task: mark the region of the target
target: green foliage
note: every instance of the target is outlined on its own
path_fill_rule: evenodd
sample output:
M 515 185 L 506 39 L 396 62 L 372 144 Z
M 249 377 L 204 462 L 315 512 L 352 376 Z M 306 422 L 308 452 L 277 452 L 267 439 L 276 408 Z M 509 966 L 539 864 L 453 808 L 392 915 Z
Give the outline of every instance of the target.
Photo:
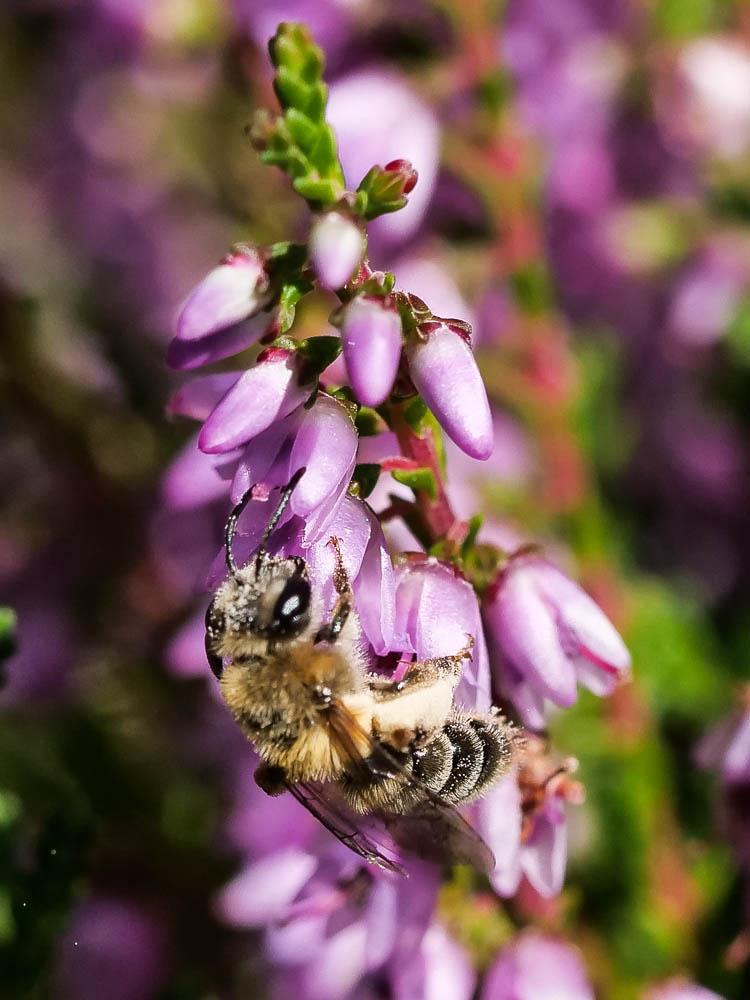
M 301 24 L 281 23 L 269 45 L 270 54 L 275 69 L 274 88 L 283 111 L 282 115 L 273 117 L 262 111 L 257 114 L 251 130 L 251 138 L 265 163 L 277 166 L 288 174 L 296 191 L 315 209 L 326 209 L 336 204 L 345 193 L 345 185 L 333 130 L 325 119 L 327 88 L 323 80 L 324 60 L 322 51 L 313 41 L 307 28 Z

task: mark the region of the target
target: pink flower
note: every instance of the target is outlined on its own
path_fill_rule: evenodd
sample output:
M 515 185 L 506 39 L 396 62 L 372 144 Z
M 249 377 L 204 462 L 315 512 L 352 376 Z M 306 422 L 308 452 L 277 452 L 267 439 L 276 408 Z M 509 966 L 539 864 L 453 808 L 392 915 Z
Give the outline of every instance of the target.
M 365 247 L 363 234 L 354 221 L 338 212 L 330 212 L 316 219 L 312 227 L 309 239 L 309 250 L 314 269 L 322 286 L 334 290 L 339 288 L 348 282 L 361 261 Z
M 259 356 L 255 365 L 244 372 L 213 409 L 200 432 L 199 447 L 207 453 L 227 452 L 249 441 L 300 406 L 310 394 L 312 386 L 301 384 L 301 361 L 294 351 L 278 348 L 269 348 Z
M 358 296 L 346 307 L 341 331 L 343 354 L 350 383 L 358 399 L 367 406 L 378 406 L 389 396 L 397 374 L 401 355 L 402 341 L 401 322 L 398 312 L 381 299 Z
M 578 951 L 570 945 L 559 940 L 533 932 L 529 932 L 519 936 L 511 945 L 504 949 L 488 973 L 481 994 L 481 1000 L 594 1000 L 594 992 L 588 980 Z
M 484 460 L 491 456 L 494 440 L 491 414 L 484 384 L 470 347 L 464 338 L 443 322 L 438 321 L 423 339 L 415 339 L 407 344 L 406 351 L 412 381 L 427 405 L 453 441 L 470 456 Z
M 609 694 L 630 668 L 630 657 L 624 643 L 607 617 L 586 593 L 547 561 L 536 555 L 514 556 L 500 573 L 485 597 L 483 608 L 493 666 L 500 688 L 513 702 L 528 726 L 540 729 L 544 723 L 544 698 L 567 707 L 575 702 L 579 682 L 600 696 Z
M 169 348 L 167 358 L 169 364 L 178 368 L 192 368 L 232 355 L 247 346 L 262 335 L 262 326 L 237 326 L 261 310 L 268 300 L 268 281 L 262 256 L 252 247 L 243 247 L 232 252 L 195 287 L 184 303 L 177 322 L 177 333 Z

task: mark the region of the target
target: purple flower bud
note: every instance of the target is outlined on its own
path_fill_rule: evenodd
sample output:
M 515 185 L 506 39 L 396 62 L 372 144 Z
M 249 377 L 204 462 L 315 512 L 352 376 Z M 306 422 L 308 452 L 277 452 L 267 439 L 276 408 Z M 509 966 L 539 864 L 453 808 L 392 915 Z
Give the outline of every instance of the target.
M 281 348 L 268 348 L 258 358 L 255 365 L 243 373 L 215 407 L 204 424 L 199 437 L 199 447 L 206 453 L 219 453 L 229 451 L 250 440 L 301 405 L 310 394 L 311 386 L 300 385 L 301 360 L 294 351 Z
M 413 340 L 406 347 L 411 377 L 417 389 L 448 435 L 462 450 L 472 457 L 483 460 L 488 459 L 492 452 L 494 436 L 490 410 L 485 388 L 471 349 L 462 336 L 452 330 L 443 322 L 427 333 L 426 339 Z
M 517 937 L 511 945 L 504 949 L 495 963 L 488 972 L 481 995 L 481 1000 L 594 1000 L 594 993 L 588 981 L 579 953 L 571 945 L 531 931 Z
M 726 784 L 750 784 L 750 698 L 746 693 L 745 700 L 749 703 L 712 728 L 703 738 L 696 750 L 696 760 L 703 769 L 717 771 Z
M 396 310 L 384 304 L 382 299 L 358 296 L 346 307 L 341 331 L 344 357 L 350 384 L 359 400 L 367 406 L 378 406 L 388 397 L 396 377 L 400 360 L 402 343 L 400 316 Z
M 290 475 L 303 467 L 307 468 L 292 496 L 290 506 L 293 512 L 305 519 L 332 494 L 346 477 L 345 489 L 348 485 L 356 456 L 358 436 L 352 420 L 344 407 L 335 399 L 324 394 L 319 394 L 313 406 L 306 414 L 295 439 L 290 458 Z
M 268 281 L 263 260 L 255 249 L 247 247 L 230 254 L 196 286 L 185 301 L 177 321 L 177 333 L 168 350 L 168 361 L 173 367 L 190 368 L 228 356 L 243 348 L 261 335 L 262 327 L 236 326 L 256 313 L 268 302 Z
M 316 220 L 312 227 L 309 239 L 309 251 L 316 274 L 322 286 L 329 289 L 338 289 L 350 279 L 361 260 L 365 247 L 363 234 L 355 222 L 338 212 L 329 212 Z
M 573 705 L 577 696 L 576 683 L 581 683 L 600 696 L 611 692 L 630 666 L 629 654 L 617 631 L 595 602 L 580 588 L 544 559 L 533 555 L 524 555 L 513 559 L 498 576 L 485 598 L 484 619 L 490 642 L 494 667 L 500 673 L 499 686 L 510 696 L 526 683 L 537 698 L 547 698 L 562 706 Z

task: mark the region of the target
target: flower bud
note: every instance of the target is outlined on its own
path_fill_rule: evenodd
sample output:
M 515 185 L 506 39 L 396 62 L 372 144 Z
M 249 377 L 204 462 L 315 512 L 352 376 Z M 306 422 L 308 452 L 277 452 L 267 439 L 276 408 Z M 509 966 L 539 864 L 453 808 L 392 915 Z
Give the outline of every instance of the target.
M 485 460 L 491 455 L 493 447 L 493 428 L 489 405 L 482 378 L 469 345 L 461 334 L 453 330 L 444 322 L 424 324 L 429 328 L 424 339 L 414 339 L 406 348 L 412 381 L 427 405 L 453 441 L 467 454 L 476 459 Z
M 293 444 L 290 462 L 290 475 L 302 467 L 307 468 L 292 495 L 289 508 L 295 513 L 306 519 L 335 492 L 345 493 L 353 470 L 357 449 L 358 435 L 353 423 L 346 410 L 337 400 L 321 394 L 306 414 Z
M 744 705 L 708 731 L 699 744 L 696 751 L 697 762 L 703 769 L 717 771 L 725 784 L 750 784 L 750 689 L 746 689 L 744 696 Z
M 384 169 L 386 173 L 398 175 L 400 191 L 403 194 L 410 194 L 418 182 L 418 173 L 409 160 L 403 159 L 395 159 L 387 163 Z
M 624 643 L 607 617 L 585 592 L 544 559 L 532 554 L 514 558 L 501 572 L 487 593 L 484 604 L 484 619 L 496 670 L 500 672 L 500 687 L 511 696 L 529 725 L 538 725 L 538 719 L 530 717 L 531 705 L 545 697 L 561 706 L 570 706 L 577 698 L 576 684 L 581 683 L 600 696 L 610 693 L 629 668 L 630 658 Z
M 211 412 L 199 435 L 199 447 L 206 453 L 219 453 L 231 450 L 253 438 L 301 405 L 310 394 L 311 386 L 300 385 L 300 360 L 294 351 L 281 348 L 269 348 L 259 356 L 255 365 L 243 373 Z
M 341 331 L 344 358 L 350 383 L 359 401 L 368 406 L 378 406 L 388 397 L 396 377 L 400 359 L 402 345 L 400 316 L 394 308 L 385 305 L 382 299 L 358 296 L 346 307 Z
M 309 251 L 316 274 L 322 286 L 329 289 L 338 289 L 350 279 L 360 262 L 364 252 L 364 239 L 361 230 L 352 220 L 338 212 L 330 212 L 317 219 L 312 228 L 309 240 Z
M 559 1000 L 594 1000 L 594 992 L 587 979 L 580 955 L 575 948 L 559 940 L 531 931 L 516 938 L 501 952 L 499 957 L 488 971 L 480 1000 L 538 1000 L 555 997 Z
M 255 249 L 247 247 L 232 252 L 196 286 L 185 301 L 177 321 L 177 333 L 168 350 L 168 361 L 175 368 L 190 368 L 226 357 L 242 349 L 261 335 L 261 328 L 243 325 L 240 329 L 231 329 L 259 311 L 268 300 L 268 280 L 262 258 Z

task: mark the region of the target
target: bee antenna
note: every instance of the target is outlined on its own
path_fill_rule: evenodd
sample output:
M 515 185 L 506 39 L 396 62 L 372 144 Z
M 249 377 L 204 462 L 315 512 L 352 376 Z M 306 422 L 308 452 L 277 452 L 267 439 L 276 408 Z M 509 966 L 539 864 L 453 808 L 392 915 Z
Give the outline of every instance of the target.
M 284 487 L 278 504 L 263 534 L 256 558 L 256 576 L 263 558 L 267 555 L 266 547 L 271 534 L 277 525 L 288 504 L 294 489 L 305 472 L 307 467 L 303 467 L 295 472 L 288 484 Z M 250 487 L 243 495 L 231 512 L 227 520 L 225 528 L 224 544 L 226 565 L 229 573 L 234 575 L 238 569 L 233 553 L 233 543 L 238 521 L 250 500 L 254 487 Z
M 243 495 L 239 501 L 232 510 L 226 522 L 224 539 L 225 555 L 225 559 L 228 572 L 233 575 L 237 572 L 238 567 L 234 559 L 232 548 L 238 520 L 252 496 L 253 487 L 250 487 Z
M 288 483 L 283 489 L 277 506 L 263 534 L 257 553 L 255 563 L 255 574 L 258 575 L 263 561 L 267 555 L 266 547 L 270 537 L 289 504 L 293 492 L 306 470 L 305 466 L 296 471 Z

